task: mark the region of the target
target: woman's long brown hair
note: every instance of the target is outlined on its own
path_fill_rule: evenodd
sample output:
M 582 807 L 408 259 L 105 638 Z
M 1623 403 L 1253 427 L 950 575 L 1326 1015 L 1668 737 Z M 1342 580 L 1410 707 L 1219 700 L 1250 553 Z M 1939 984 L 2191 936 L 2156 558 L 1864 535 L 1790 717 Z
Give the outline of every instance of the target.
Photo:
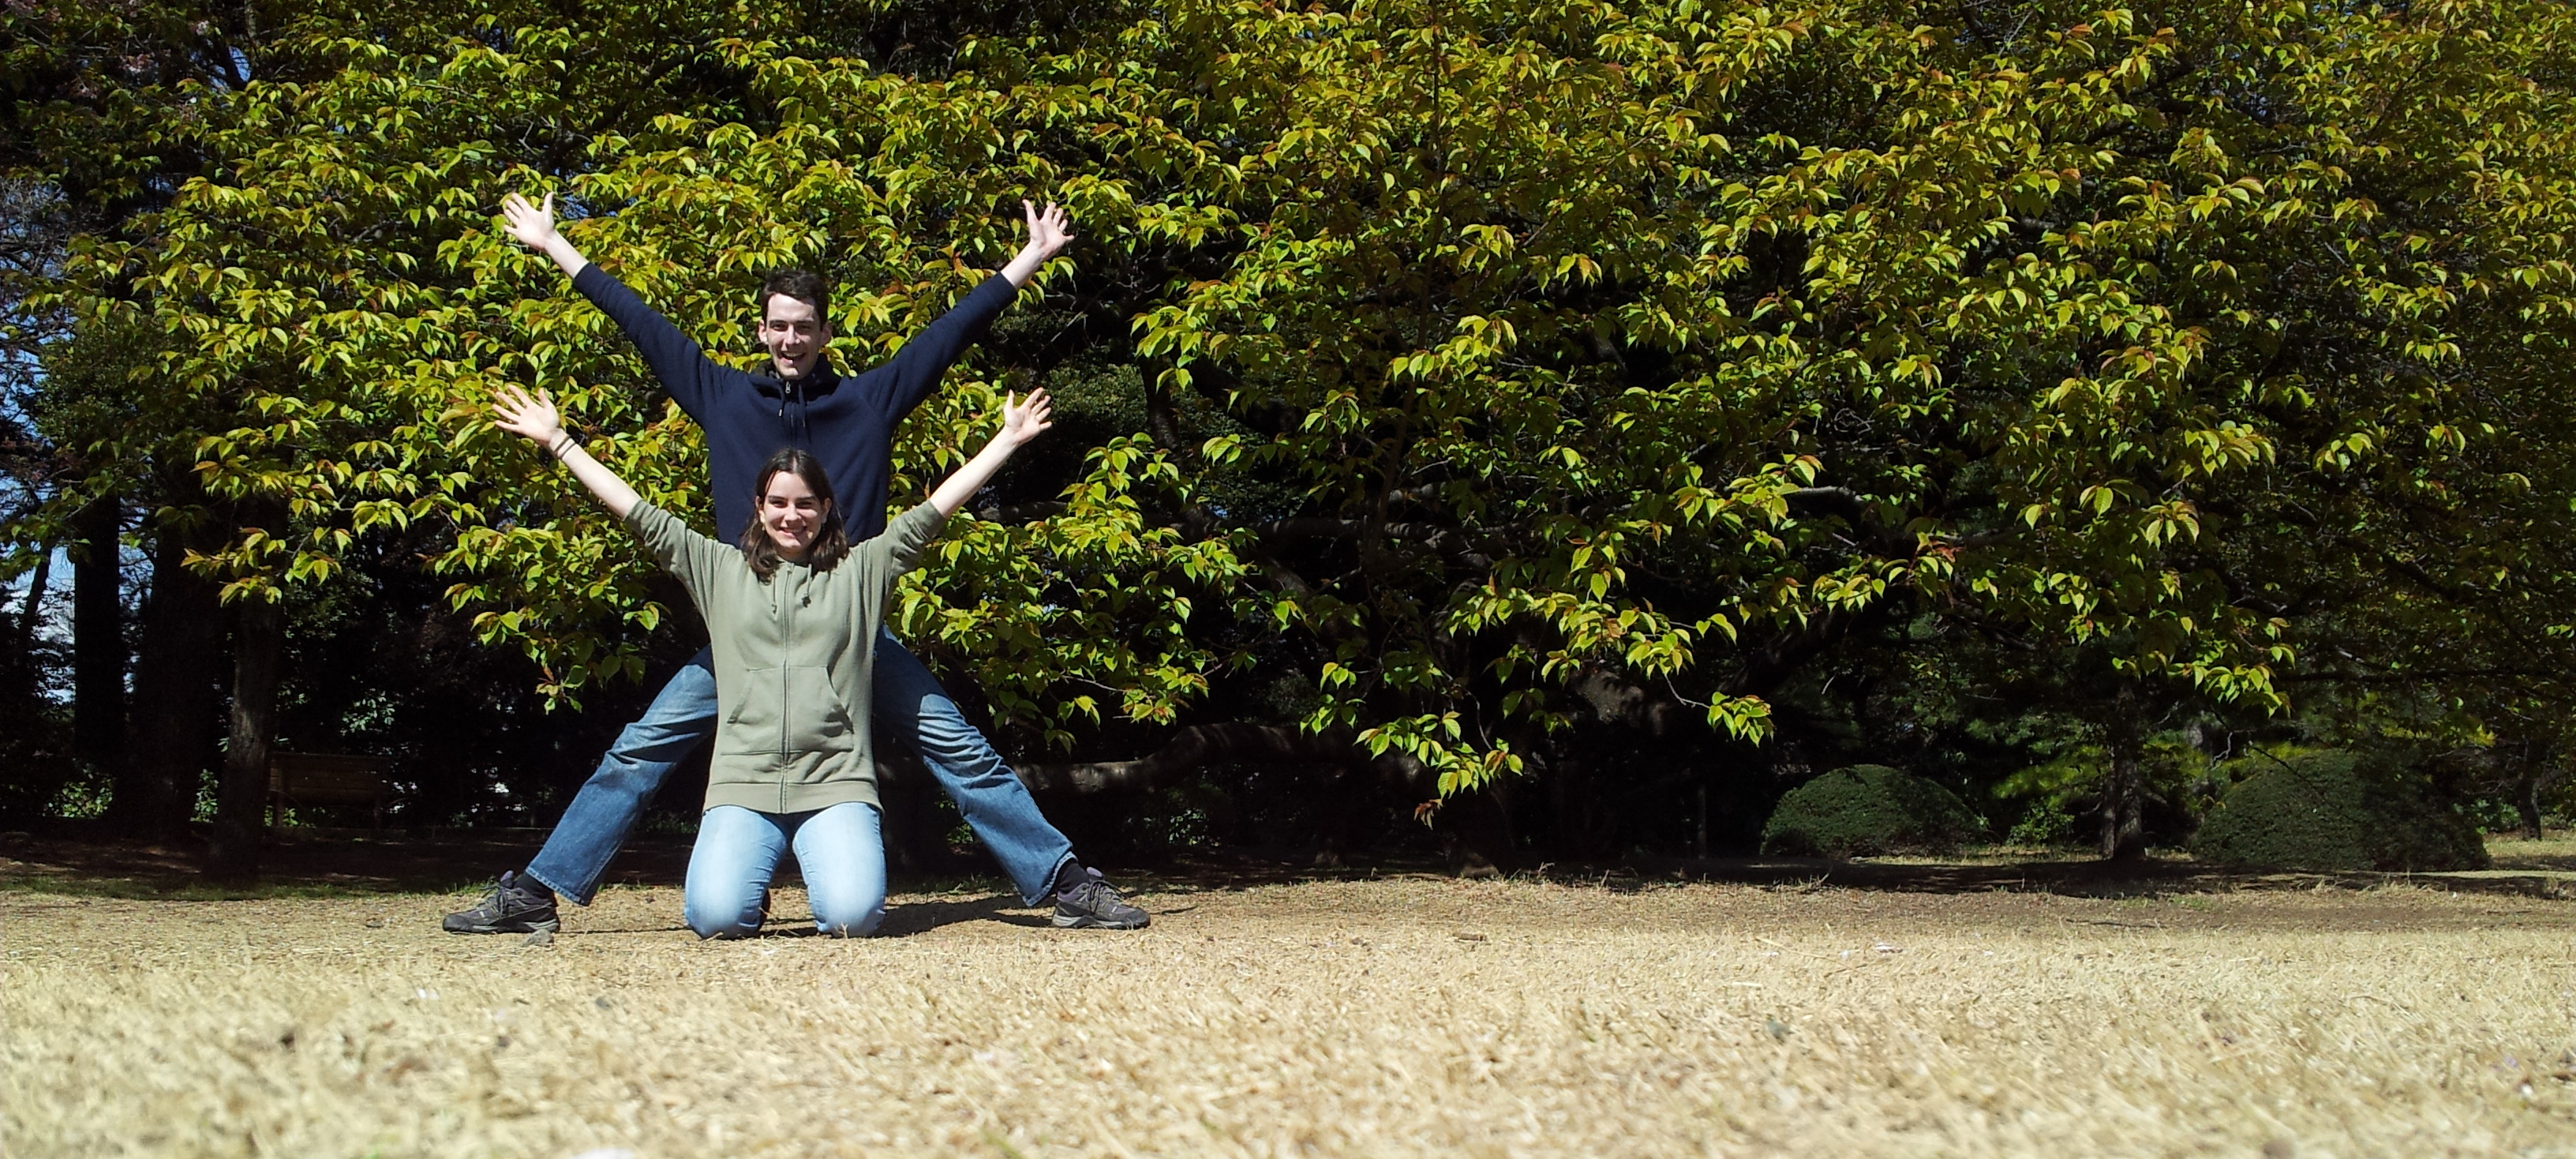
M 770 482 L 780 473 L 791 473 L 804 482 L 814 495 L 828 503 L 805 562 L 816 571 L 829 570 L 850 552 L 839 505 L 817 458 L 803 450 L 789 447 L 772 454 L 758 475 L 754 493 L 755 512 L 741 535 L 740 545 L 752 569 L 764 582 L 771 578 L 782 559 L 760 516 Z

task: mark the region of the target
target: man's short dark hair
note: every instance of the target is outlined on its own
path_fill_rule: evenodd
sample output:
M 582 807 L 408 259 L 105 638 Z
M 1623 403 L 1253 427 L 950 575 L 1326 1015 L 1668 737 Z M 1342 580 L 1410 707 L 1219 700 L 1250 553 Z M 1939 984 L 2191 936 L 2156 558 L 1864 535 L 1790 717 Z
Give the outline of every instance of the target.
M 761 287 L 757 303 L 763 318 L 767 316 L 768 304 L 774 296 L 782 294 L 806 303 L 813 308 L 819 320 L 828 325 L 829 284 L 822 276 L 806 269 L 791 267 L 774 271 L 767 276 Z

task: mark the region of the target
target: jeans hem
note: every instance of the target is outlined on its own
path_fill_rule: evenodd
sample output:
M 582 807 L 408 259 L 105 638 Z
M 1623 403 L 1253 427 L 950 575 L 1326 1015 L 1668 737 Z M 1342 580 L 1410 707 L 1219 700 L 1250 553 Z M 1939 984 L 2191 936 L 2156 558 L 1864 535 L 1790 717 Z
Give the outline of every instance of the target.
M 1066 864 L 1078 860 L 1069 847 L 1054 863 L 1048 873 L 1045 885 L 1040 893 L 1033 897 L 1023 893 L 1023 905 L 1034 908 L 1044 904 L 1055 895 L 1054 882 L 1061 874 Z
M 534 880 L 554 893 L 559 900 L 568 900 L 579 906 L 586 908 L 591 904 L 595 896 L 583 896 L 566 889 L 547 879 L 533 869 L 523 869 L 519 875 Z

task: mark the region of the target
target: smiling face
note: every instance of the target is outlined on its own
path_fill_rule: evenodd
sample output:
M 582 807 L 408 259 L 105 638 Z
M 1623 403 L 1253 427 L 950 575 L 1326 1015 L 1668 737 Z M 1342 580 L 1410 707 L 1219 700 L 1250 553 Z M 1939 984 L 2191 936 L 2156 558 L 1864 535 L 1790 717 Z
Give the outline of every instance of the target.
M 776 375 L 783 380 L 800 380 L 812 372 L 831 336 L 831 329 L 811 303 L 785 293 L 773 293 L 766 300 L 758 337 L 772 356 Z
M 771 475 L 758 502 L 757 515 L 779 556 L 791 561 L 804 562 L 823 526 L 830 509 L 830 500 L 817 496 L 804 480 L 792 471 L 780 471 Z

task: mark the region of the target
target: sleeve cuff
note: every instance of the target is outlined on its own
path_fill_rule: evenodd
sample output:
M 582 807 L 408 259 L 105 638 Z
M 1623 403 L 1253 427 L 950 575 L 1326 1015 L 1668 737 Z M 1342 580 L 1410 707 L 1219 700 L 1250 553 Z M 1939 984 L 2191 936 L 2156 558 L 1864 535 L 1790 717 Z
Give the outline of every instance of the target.
M 669 517 L 667 513 L 648 501 L 640 499 L 628 510 L 624 521 L 631 530 L 642 535 Z
M 906 511 L 896 519 L 895 526 L 908 533 L 916 534 L 926 540 L 937 535 L 943 528 L 949 517 L 941 513 L 934 504 L 924 502 Z

